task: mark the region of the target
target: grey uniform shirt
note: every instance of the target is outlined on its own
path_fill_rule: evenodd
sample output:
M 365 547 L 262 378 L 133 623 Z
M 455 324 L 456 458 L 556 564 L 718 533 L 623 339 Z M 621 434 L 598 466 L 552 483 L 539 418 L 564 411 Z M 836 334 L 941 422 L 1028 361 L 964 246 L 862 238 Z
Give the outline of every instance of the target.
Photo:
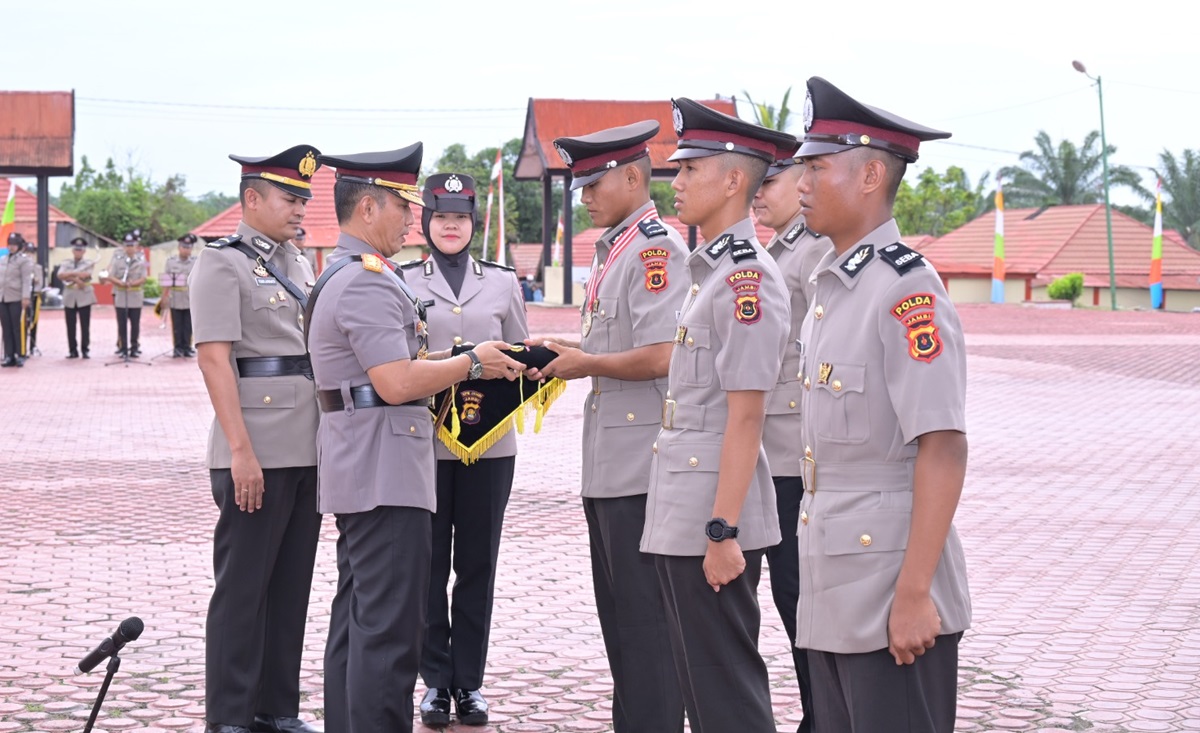
M 770 391 L 776 383 L 788 330 L 790 311 L 786 286 L 777 265 L 757 241 L 753 222 L 747 217 L 687 258 L 690 286 L 680 313 L 670 365 L 668 395 L 663 407 L 662 426 L 652 450 L 653 461 L 641 550 L 648 553 L 683 556 L 704 556 L 708 545 L 704 529 L 712 515 L 717 489 L 720 458 L 728 412 L 727 391 Z M 762 445 L 738 522 L 741 549 L 754 550 L 778 544 L 781 539 L 773 481 Z
M 93 284 L 89 280 L 85 282 L 64 282 L 63 299 L 64 308 L 78 308 L 92 305 L 96 303 L 96 299 Z M 84 273 L 91 277 L 96 261 L 83 258 L 77 261 L 72 257 L 59 265 L 59 275 L 70 273 Z
M 231 342 L 231 366 L 237 379 L 242 416 L 256 456 L 262 468 L 313 466 L 317 463 L 315 439 L 318 417 L 313 381 L 301 375 L 247 378 L 238 377 L 237 357 L 305 355 L 302 327 L 303 309 L 276 278 L 256 273 L 257 262 L 230 246 L 221 246 L 221 239 L 207 245 L 197 259 L 189 281 L 194 338 L 196 343 Z M 242 222 L 236 233 L 298 287 L 307 292 L 315 280 L 307 261 L 293 245 L 276 243 Z M 208 439 L 207 468 L 214 469 L 230 468 L 232 458 L 228 440 L 215 416 Z
M 513 269 L 496 264 L 479 262 L 470 257 L 464 265 L 467 269 L 457 297 L 433 257 L 422 262 L 405 263 L 403 273 L 405 280 L 422 300 L 426 301 L 430 350 L 440 351 L 465 342 L 476 344 L 491 340 L 519 343 L 529 336 L 522 290 Z M 514 456 L 517 451 L 516 433 L 510 431 L 488 450 L 483 457 L 492 458 Z M 436 460 L 459 460 L 439 440 L 435 440 Z
M 806 464 L 806 489 L 798 528 L 801 580 L 796 647 L 840 653 L 866 653 L 888 646 L 887 623 L 910 528 L 913 492 L 912 475 L 918 436 L 935 430 L 965 431 L 965 348 L 959 319 L 934 268 L 906 249 L 887 250 L 901 238 L 894 220 L 888 221 L 840 256 L 831 250 L 820 260 L 814 275 L 813 301 L 802 326 L 804 386 L 803 442 L 813 461 Z M 945 634 L 966 630 L 971 622 L 964 553 L 952 526 L 930 590 Z M 899 259 L 904 274 L 888 262 Z
M 318 508 L 321 513 L 357 513 L 383 506 L 404 506 L 436 511 L 433 417 L 426 405 L 401 405 L 354 409 L 349 388 L 371 384 L 366 370 L 386 363 L 417 358 L 419 347 L 418 335 L 425 330 L 413 302 L 405 295 L 393 267 L 366 243 L 344 233 L 339 236 L 331 263 L 355 254 L 373 255 L 383 264 L 379 273 L 359 262 L 351 262 L 325 281 L 312 314 L 309 341 L 316 384 L 319 390 L 339 390 L 348 407 L 340 411 L 321 413 L 318 434 Z
M 197 260 L 196 256 L 191 256 L 185 260 L 176 254 L 169 257 L 165 264 L 163 273 L 162 284 L 168 283 L 168 276 L 179 285 L 170 285 L 168 308 L 181 310 L 190 308 L 190 301 L 187 280 Z
M 143 289 L 141 285 L 130 288 L 121 283 L 139 280 L 146 275 L 146 264 L 139 253 L 131 257 L 127 257 L 123 251 L 118 251 L 113 255 L 108 268 L 109 277 L 113 282 L 113 294 L 114 306 L 118 308 L 141 308 L 143 304 Z
M 29 299 L 32 279 L 33 265 L 32 261 L 21 253 L 16 253 L 0 258 L 0 302 L 19 302 L 24 299 Z
M 803 214 L 797 214 L 782 230 L 782 235 L 776 233 L 766 248 L 778 265 L 789 293 L 791 314 L 789 334 L 777 383 L 767 398 L 762 440 L 773 477 L 801 476 L 803 453 L 800 438 L 802 391 L 800 369 L 799 333 L 801 322 L 808 308 L 808 280 L 821 256 L 833 246 L 830 241 L 807 230 Z
M 638 228 L 634 223 L 655 206 L 649 201 L 620 224 L 606 231 L 597 242 L 591 278 L 598 277 L 615 243 L 624 233 L 633 235 L 610 265 L 597 290 L 590 329 L 581 336 L 581 350 L 590 354 L 611 354 L 671 341 L 675 331 L 675 317 L 686 292 L 684 263 L 688 252 L 678 232 L 660 222 Z M 613 498 L 646 494 L 649 480 L 651 456 L 649 448 L 658 431 L 667 379 L 629 381 L 604 377 L 592 377 L 592 390 L 585 399 L 582 451 L 582 496 L 590 498 Z

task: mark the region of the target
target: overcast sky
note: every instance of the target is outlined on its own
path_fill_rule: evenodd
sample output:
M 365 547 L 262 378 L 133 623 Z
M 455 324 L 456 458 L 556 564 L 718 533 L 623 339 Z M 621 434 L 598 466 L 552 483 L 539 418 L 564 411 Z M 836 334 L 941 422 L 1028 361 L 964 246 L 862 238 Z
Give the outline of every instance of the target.
M 236 191 L 238 170 L 226 154 L 265 155 L 302 142 L 332 154 L 392 149 L 423 139 L 429 164 L 447 144 L 462 142 L 472 151 L 521 136 L 528 98 L 657 99 L 737 94 L 777 102 L 791 85 L 798 133 L 806 77 L 819 74 L 857 98 L 919 122 L 954 132 L 950 142 L 924 144 L 918 166 L 963 166 L 974 179 L 1017 161 L 1039 130 L 1078 142 L 1100 123 L 1095 85 L 1070 67 L 1074 58 L 1103 78 L 1108 140 L 1118 148 L 1112 162 L 1147 167 L 1157 165 L 1159 152 L 1200 148 L 1200 49 L 1191 39 L 1200 14 L 1190 2 L 1167 14 L 1155 3 L 953 2 L 946 0 L 716 3 L 704 0 L 521 1 L 315 2 L 60 0 L 5 5 L 0 90 L 76 90 L 76 160 L 131 162 L 158 182 L 174 173 L 186 174 L 190 194 Z M 55 194 L 65 179 L 52 179 Z

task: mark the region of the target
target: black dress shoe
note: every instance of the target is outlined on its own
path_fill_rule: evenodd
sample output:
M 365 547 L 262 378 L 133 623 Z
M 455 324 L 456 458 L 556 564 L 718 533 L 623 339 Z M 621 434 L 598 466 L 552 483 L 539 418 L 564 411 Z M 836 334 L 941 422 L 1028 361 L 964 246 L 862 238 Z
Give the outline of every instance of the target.
M 194 348 L 188 347 L 185 351 L 185 356 L 190 357 L 195 357 L 197 352 Z
M 420 705 L 420 712 L 422 723 L 427 726 L 434 727 L 444 727 L 449 726 L 451 706 L 451 691 L 446 688 L 434 688 L 427 691 Z
M 254 722 L 250 729 L 251 733 L 321 733 L 320 730 L 295 717 L 287 717 L 256 714 Z
M 90 359 L 90 357 L 89 352 L 85 350 L 85 351 L 82 352 L 82 358 L 85 359 Z
M 0 362 L 0 367 L 16 367 L 17 363 L 16 358 L 11 358 L 4 359 L 3 362 Z
M 205 733 L 250 733 L 250 729 L 242 726 L 210 723 L 207 723 L 205 727 Z
M 457 689 L 454 694 L 460 724 L 471 726 L 482 726 L 488 724 L 488 704 L 478 689 L 470 691 Z
M 79 358 L 79 354 L 75 352 L 70 352 L 66 358 L 70 359 L 74 359 Z

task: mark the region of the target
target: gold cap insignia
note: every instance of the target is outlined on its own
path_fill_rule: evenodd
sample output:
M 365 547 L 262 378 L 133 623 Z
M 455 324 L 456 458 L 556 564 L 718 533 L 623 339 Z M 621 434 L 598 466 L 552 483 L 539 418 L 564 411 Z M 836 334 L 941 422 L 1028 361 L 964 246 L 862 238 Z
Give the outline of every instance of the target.
M 298 164 L 298 171 L 301 176 L 308 178 L 312 176 L 317 169 L 317 164 L 313 150 L 309 151 L 305 156 Z

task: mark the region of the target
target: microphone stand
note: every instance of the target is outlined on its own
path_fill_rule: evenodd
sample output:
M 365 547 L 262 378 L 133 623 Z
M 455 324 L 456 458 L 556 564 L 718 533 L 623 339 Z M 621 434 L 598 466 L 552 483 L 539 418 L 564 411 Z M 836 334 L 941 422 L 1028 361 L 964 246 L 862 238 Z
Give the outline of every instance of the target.
M 106 674 L 88 720 L 82 733 L 89 733 L 91 732 L 111 682 L 115 674 L 119 669 L 121 661 L 119 655 L 114 653 L 111 657 L 106 667 Z

